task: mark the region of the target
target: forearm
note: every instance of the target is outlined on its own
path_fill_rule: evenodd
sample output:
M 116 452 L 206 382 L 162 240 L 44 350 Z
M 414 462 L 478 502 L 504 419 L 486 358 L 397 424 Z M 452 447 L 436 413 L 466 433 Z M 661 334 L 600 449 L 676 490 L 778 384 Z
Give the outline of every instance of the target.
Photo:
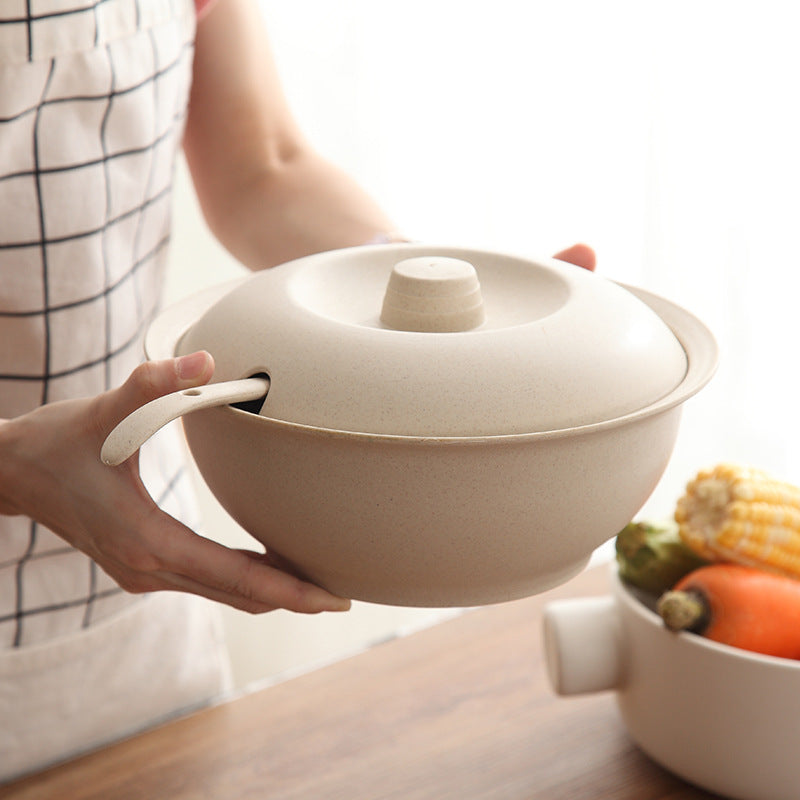
M 200 204 L 212 232 L 241 261 L 252 268 L 267 267 L 312 252 L 363 243 L 394 227 L 387 217 L 354 181 L 319 156 L 306 142 L 290 112 L 280 84 L 260 15 L 252 0 L 220 0 L 198 27 L 193 79 L 184 144 L 184 148 Z
M 309 150 L 298 152 L 279 166 L 253 167 L 252 173 L 243 177 L 240 184 L 226 193 L 227 199 L 222 203 L 206 203 L 205 214 L 213 233 L 236 258 L 252 270 L 270 267 L 310 253 L 367 243 L 382 234 L 390 234 L 395 227 L 388 217 L 359 185 L 336 167 Z

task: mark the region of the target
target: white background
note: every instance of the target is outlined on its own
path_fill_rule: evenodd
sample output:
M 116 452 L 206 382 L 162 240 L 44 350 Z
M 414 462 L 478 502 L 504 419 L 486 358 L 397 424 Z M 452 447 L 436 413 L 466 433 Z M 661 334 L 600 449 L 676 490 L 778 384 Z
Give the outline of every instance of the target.
M 641 515 L 669 516 L 681 487 L 700 468 L 725 459 L 750 463 L 800 483 L 796 344 L 800 339 L 800 267 L 796 234 L 800 217 L 800 115 L 798 111 L 799 51 L 791 2 L 596 2 L 522 3 L 512 0 L 478 3 L 408 0 L 401 4 L 346 0 L 261 0 L 287 95 L 301 124 L 319 150 L 359 179 L 411 238 L 438 243 L 486 247 L 537 257 L 582 240 L 596 247 L 599 273 L 661 294 L 697 313 L 713 330 L 723 351 L 720 369 L 712 384 L 686 406 L 679 440 L 667 473 Z M 359 604 L 349 616 L 302 618 L 280 612 L 256 619 L 232 612 L 226 615 L 239 683 L 304 668 L 441 617 L 441 611 L 385 609 Z M 170 300 L 238 273 L 239 267 L 207 236 L 183 169 L 177 193 L 177 216 L 169 288 Z M 206 496 L 210 533 L 232 543 L 246 540 Z

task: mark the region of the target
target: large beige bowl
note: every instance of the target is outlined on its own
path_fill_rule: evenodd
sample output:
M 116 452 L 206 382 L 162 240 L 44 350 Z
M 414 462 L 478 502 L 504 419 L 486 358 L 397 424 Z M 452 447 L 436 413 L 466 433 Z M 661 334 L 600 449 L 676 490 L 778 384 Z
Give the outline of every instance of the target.
M 723 796 L 737 800 L 796 800 L 800 795 L 800 768 L 796 749 L 800 738 L 800 662 L 763 656 L 712 642 L 692 633 L 675 634 L 666 630 L 659 616 L 624 585 L 613 570 L 611 595 L 553 602 L 546 607 L 544 632 L 549 674 L 555 690 L 563 696 L 614 689 L 622 719 L 634 741 L 657 762 L 688 781 Z
M 202 475 L 221 504 L 253 536 L 300 567 L 309 578 L 333 592 L 351 598 L 394 605 L 459 606 L 499 602 L 542 591 L 568 579 L 584 567 L 592 551 L 625 525 L 652 492 L 666 465 L 677 431 L 680 410 L 676 408 L 616 427 L 550 437 L 522 436 L 445 439 L 356 435 L 277 422 L 227 407 L 196 412 L 183 418 L 187 438 Z
M 681 404 L 704 385 L 715 369 L 717 349 L 709 330 L 681 308 L 644 292 L 624 288 L 572 266 L 461 249 L 405 245 L 340 251 L 304 259 L 188 300 L 166 311 L 147 332 L 148 356 L 162 358 L 202 348 L 211 351 L 217 363 L 216 381 L 233 381 L 257 374 L 269 375 L 269 391 L 263 404 L 245 408 L 225 405 L 194 411 L 183 418 L 188 442 L 205 481 L 227 511 L 257 539 L 295 564 L 302 573 L 338 595 L 385 604 L 434 606 L 471 605 L 503 601 L 544 590 L 580 571 L 594 549 L 628 522 L 654 489 L 667 463 L 677 434 Z

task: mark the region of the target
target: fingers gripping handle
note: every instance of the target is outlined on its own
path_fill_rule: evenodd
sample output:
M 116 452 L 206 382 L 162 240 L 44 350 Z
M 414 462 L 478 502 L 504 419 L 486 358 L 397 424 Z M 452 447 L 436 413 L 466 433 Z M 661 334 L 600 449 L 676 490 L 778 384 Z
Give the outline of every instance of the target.
M 169 422 L 187 413 L 205 408 L 257 399 L 266 395 L 270 384 L 267 378 L 248 378 L 243 380 L 221 382 L 178 391 L 158 398 L 142 406 L 126 417 L 113 429 L 104 442 L 100 456 L 104 463 L 115 466 L 126 460 L 148 439 L 157 431 Z
M 560 695 L 570 695 L 602 691 L 618 688 L 622 680 L 622 663 L 619 615 L 613 596 L 556 600 L 546 606 L 544 616 L 544 641 L 548 676 L 555 692 Z

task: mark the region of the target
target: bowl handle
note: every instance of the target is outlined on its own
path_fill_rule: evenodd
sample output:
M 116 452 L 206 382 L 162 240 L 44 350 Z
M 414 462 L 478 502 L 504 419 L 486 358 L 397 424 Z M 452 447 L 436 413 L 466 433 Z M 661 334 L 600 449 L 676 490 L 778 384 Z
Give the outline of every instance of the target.
M 570 695 L 602 691 L 618 688 L 622 678 L 622 665 L 620 623 L 616 602 L 612 596 L 568 599 L 551 602 L 545 607 L 543 623 L 544 643 L 548 677 L 555 692 L 560 695 Z
M 104 442 L 100 456 L 104 463 L 115 466 L 129 458 L 148 439 L 158 430 L 169 422 L 187 413 L 204 408 L 259 399 L 267 394 L 270 386 L 269 380 L 264 378 L 249 378 L 241 380 L 220 382 L 174 392 L 158 398 L 142 406 L 126 417 L 113 429 Z

